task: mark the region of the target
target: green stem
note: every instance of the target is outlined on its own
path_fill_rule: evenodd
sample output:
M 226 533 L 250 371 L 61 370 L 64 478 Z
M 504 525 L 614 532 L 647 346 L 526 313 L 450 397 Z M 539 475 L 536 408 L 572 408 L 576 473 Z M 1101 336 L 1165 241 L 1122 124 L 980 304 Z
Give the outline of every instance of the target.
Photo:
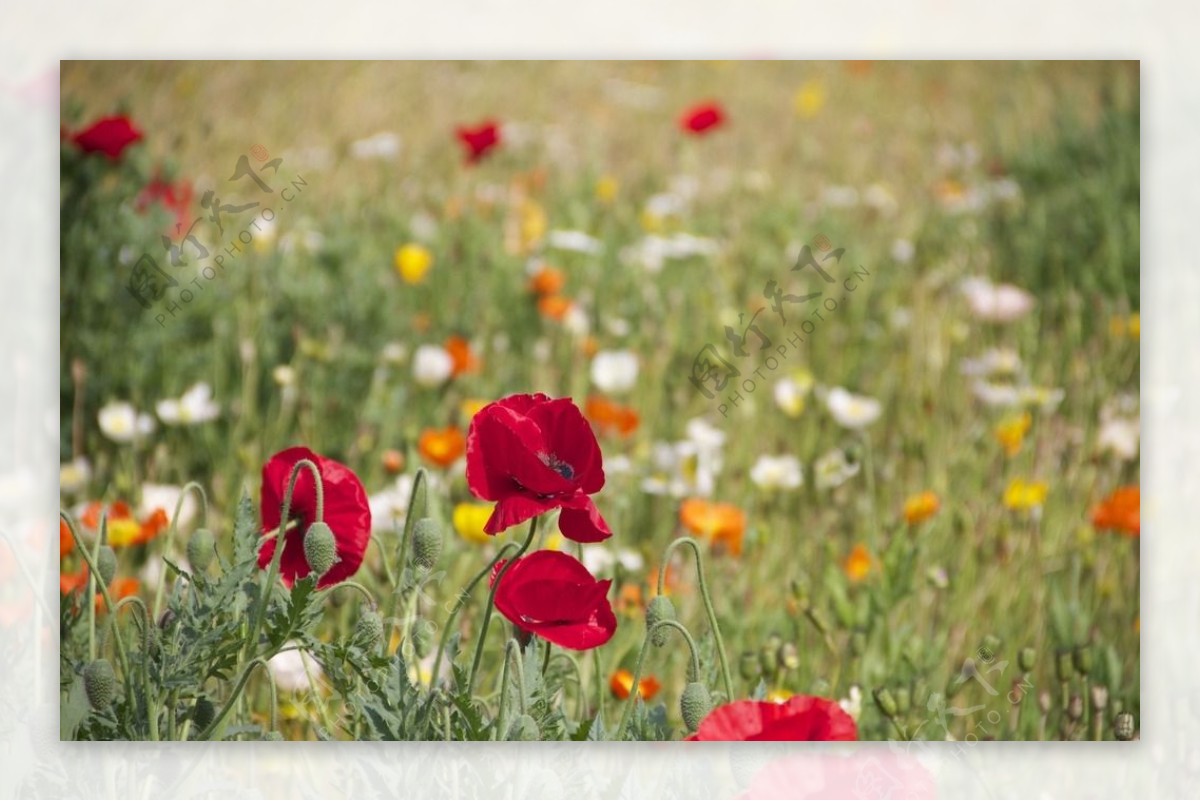
M 565 659 L 572 667 L 574 674 L 577 689 L 576 698 L 576 716 L 581 718 L 586 704 L 585 691 L 581 669 L 575 658 L 570 654 L 566 652 L 560 652 L 554 657 Z
M 158 741 L 159 737 L 158 728 L 158 696 L 152 693 L 151 675 L 149 669 L 152 619 L 144 602 L 138 596 L 129 596 L 119 601 L 110 614 L 110 625 L 115 627 L 121 609 L 127 605 L 135 605 L 140 608 L 142 614 L 143 654 L 143 667 L 142 674 L 143 692 L 150 737 L 150 741 Z
M 376 609 L 377 605 L 373 595 L 361 584 L 352 580 L 345 580 L 328 588 L 321 593 L 321 597 L 329 597 L 336 591 L 343 588 L 354 590 L 363 596 L 367 601 L 372 610 Z
M 214 733 L 221 725 L 239 698 L 249 678 L 255 667 L 261 667 L 269 674 L 266 661 L 261 658 L 254 658 L 247 664 L 231 694 L 220 711 L 206 729 L 197 735 L 196 739 L 203 741 L 210 739 Z
M 417 518 L 416 511 L 419 490 L 420 496 L 421 516 L 425 515 L 428 507 L 427 476 L 425 468 L 419 468 L 415 474 L 410 494 L 403 531 L 396 556 L 398 563 L 398 572 L 402 582 L 405 576 L 405 569 L 408 559 L 408 548 L 413 527 Z M 385 642 L 390 645 L 392 632 L 394 632 L 396 608 L 403 588 L 396 585 L 393 579 L 392 587 L 385 616 L 389 626 Z M 388 570 L 390 579 L 393 571 Z M 386 564 L 386 552 L 384 558 Z
M 495 595 L 505 574 L 530 546 L 537 532 L 540 517 L 535 516 L 531 519 L 528 536 L 512 558 L 507 561 L 496 576 L 491 586 L 489 593 L 479 636 L 467 683 L 468 692 L 473 691 L 474 681 L 483 653 L 487 633 L 494 606 Z
M 189 491 L 193 491 L 198 495 L 201 506 L 201 527 L 207 526 L 208 518 L 208 503 L 206 493 L 201 485 L 194 481 L 186 484 L 182 489 L 171 520 L 163 553 L 171 553 L 178 526 L 178 520 L 181 513 L 183 504 Z M 164 565 L 159 575 L 155 594 L 153 619 L 157 619 L 161 612 L 167 569 Z
M 678 538 L 668 545 L 664 553 L 660 568 L 657 588 L 659 596 L 664 594 L 665 578 L 671 555 L 675 549 L 685 544 L 691 547 L 695 557 L 698 580 L 708 619 L 716 644 L 727 701 L 732 701 L 734 697 L 731 676 L 726 652 L 707 584 L 703 564 L 701 550 L 696 540 L 687 536 Z
M 516 655 L 516 668 L 519 691 L 518 695 L 521 714 L 525 714 L 523 667 L 521 663 L 520 644 L 514 639 L 510 639 L 506 645 L 505 655 L 500 678 L 499 697 L 499 706 L 497 716 L 497 740 L 503 740 L 507 739 L 508 725 L 509 670 L 514 651 Z
M 675 628 L 683 635 L 688 645 L 691 657 L 690 674 L 690 680 L 698 680 L 699 674 L 699 664 L 698 653 L 694 640 L 686 628 L 676 620 L 661 620 L 647 630 L 636 664 L 629 696 L 626 701 L 618 729 L 616 739 L 620 740 L 623 736 L 631 712 L 634 706 L 640 699 L 640 684 L 644 659 L 650 645 L 652 636 L 655 632 L 664 627 Z

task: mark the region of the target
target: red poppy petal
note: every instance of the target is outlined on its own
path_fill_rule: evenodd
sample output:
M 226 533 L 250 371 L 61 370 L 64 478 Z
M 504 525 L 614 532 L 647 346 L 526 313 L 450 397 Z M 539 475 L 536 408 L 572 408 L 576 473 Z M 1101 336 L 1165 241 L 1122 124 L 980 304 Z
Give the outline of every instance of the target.
M 549 450 L 560 460 L 570 465 L 573 473 L 572 478 L 575 483 L 584 493 L 592 494 L 600 490 L 604 484 L 601 452 L 594 433 L 582 413 L 570 398 L 560 398 L 541 405 L 530 412 L 530 416 L 537 421 Z
M 579 543 L 593 543 L 602 541 L 610 537 L 612 533 L 592 500 L 586 496 L 579 496 L 563 507 L 558 522 L 559 529 L 566 538 Z
M 497 534 L 522 523 L 537 515 L 543 514 L 555 507 L 555 501 L 548 499 L 539 499 L 526 495 L 512 495 L 498 501 L 484 527 L 484 531 L 489 534 Z

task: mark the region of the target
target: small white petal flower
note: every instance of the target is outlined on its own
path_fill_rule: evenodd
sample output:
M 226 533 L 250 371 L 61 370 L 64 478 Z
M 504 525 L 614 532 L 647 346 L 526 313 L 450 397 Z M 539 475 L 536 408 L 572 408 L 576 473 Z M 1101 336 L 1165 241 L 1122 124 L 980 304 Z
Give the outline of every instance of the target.
M 160 419 L 168 425 L 193 425 L 211 421 L 219 416 L 220 406 L 212 398 L 212 388 L 206 383 L 201 382 L 188 389 L 180 399 L 168 399 L 160 401 L 156 404 L 156 410 Z
M 637 354 L 631 351 L 623 351 L 602 351 L 596 354 L 592 361 L 591 368 L 592 382 L 603 392 L 610 394 L 624 394 L 636 385 L 639 369 L 639 360 Z
M 1018 405 L 1020 401 L 1020 392 L 1017 387 L 1010 384 L 998 384 L 982 380 L 977 380 L 972 385 L 972 391 L 975 396 L 986 405 L 992 407 L 1009 407 Z
M 825 401 L 828 409 L 836 421 L 844 427 L 852 429 L 861 429 L 876 421 L 882 413 L 882 406 L 879 401 L 869 397 L 854 394 L 840 387 L 836 387 L 828 391 Z
M 817 459 L 814 465 L 815 484 L 820 489 L 831 489 L 839 486 L 859 472 L 860 467 L 858 463 L 850 463 L 841 449 L 834 449 Z
M 803 473 L 801 464 L 797 458 L 789 455 L 779 456 L 761 455 L 750 470 L 750 478 L 760 488 L 770 490 L 795 489 L 803 484 Z
M 861 714 L 862 708 L 862 696 L 860 688 L 856 685 L 852 685 L 849 689 L 847 698 L 840 699 L 838 703 L 842 710 L 846 712 L 853 720 L 857 722 Z
M 578 338 L 586 337 L 590 332 L 590 319 L 586 311 L 582 308 L 580 304 L 571 304 L 564 316 L 562 321 L 564 329 L 569 333 Z
M 290 387 L 294 385 L 296 380 L 296 372 L 294 368 L 289 365 L 278 365 L 273 369 L 272 374 L 273 380 L 282 387 Z
M 323 674 L 320 664 L 309 654 L 297 647 L 299 643 L 291 641 L 284 645 L 290 650 L 281 651 L 267 662 L 267 667 L 278 689 L 287 692 L 303 692 L 311 689 L 311 682 L 319 681 Z
M 81 492 L 86 488 L 92 474 L 90 463 L 87 458 L 81 456 L 74 459 L 70 462 L 60 465 L 60 493 L 69 495 Z
M 99 425 L 103 434 L 116 443 L 129 443 L 148 435 L 153 432 L 155 426 L 153 418 L 145 413 L 140 413 L 129 402 L 112 402 L 101 408 L 98 417 Z
M 157 484 L 142 484 L 142 496 L 138 511 L 138 516 L 144 519 L 158 509 L 164 510 L 169 520 L 175 513 L 182 491 L 181 486 Z M 185 526 L 193 520 L 198 510 L 197 500 L 194 493 L 189 492 L 184 498 L 177 523 L 180 526 Z
M 428 388 L 436 387 L 444 383 L 452 375 L 454 362 L 450 354 L 442 346 L 426 344 L 417 348 L 413 360 L 413 377 L 420 386 Z
M 962 375 L 972 377 L 986 377 L 997 374 L 1004 375 L 1011 375 L 1020 371 L 1022 363 L 1018 354 L 1014 350 L 1003 348 L 992 348 L 984 352 L 980 357 L 973 359 L 964 359 L 960 364 L 960 371 Z
M 1011 284 L 994 284 L 986 278 L 971 278 L 962 282 L 960 288 L 967 300 L 973 314 L 980 319 L 993 322 L 1010 322 L 1019 318 L 1031 311 L 1035 303 L 1034 296 L 1022 289 Z
M 403 365 L 408 357 L 408 348 L 403 342 L 390 342 L 385 345 L 381 351 L 381 358 L 386 363 L 394 365 Z
M 1102 422 L 1097 443 L 1101 451 L 1110 452 L 1122 460 L 1131 460 L 1137 457 L 1139 450 L 1140 428 L 1138 419 L 1112 417 Z
M 546 245 L 550 248 L 592 255 L 599 254 L 603 249 L 601 243 L 593 237 L 581 231 L 571 230 L 552 230 L 547 234 Z
M 814 381 L 812 375 L 806 371 L 798 371 L 795 373 L 782 379 L 775 384 L 773 392 L 776 405 L 789 417 L 798 417 L 804 410 L 807 397 L 812 390 Z
M 356 159 L 392 159 L 399 153 L 401 143 L 399 138 L 395 133 L 387 132 L 380 132 L 369 137 L 353 142 L 350 147 L 351 155 Z

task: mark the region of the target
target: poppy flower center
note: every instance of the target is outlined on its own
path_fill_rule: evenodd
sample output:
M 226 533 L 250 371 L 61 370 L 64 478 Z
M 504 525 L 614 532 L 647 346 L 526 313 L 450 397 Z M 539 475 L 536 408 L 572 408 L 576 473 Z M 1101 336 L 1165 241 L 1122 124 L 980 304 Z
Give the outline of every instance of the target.
M 575 474 L 572 466 L 568 463 L 561 460 L 553 454 L 545 453 L 539 453 L 538 457 L 544 464 L 557 473 L 563 478 L 567 480 L 573 480 Z

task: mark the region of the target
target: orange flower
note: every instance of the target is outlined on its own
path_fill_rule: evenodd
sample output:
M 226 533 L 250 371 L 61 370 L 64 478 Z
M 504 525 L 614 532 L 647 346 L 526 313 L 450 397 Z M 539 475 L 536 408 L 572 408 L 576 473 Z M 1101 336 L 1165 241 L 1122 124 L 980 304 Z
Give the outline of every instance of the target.
M 734 556 L 740 556 L 747 522 L 745 512 L 732 504 L 714 503 L 698 498 L 693 498 L 684 501 L 680 508 L 680 521 L 690 532 L 709 539 L 713 545 L 726 549 Z
M 115 578 L 108 588 L 109 594 L 114 604 L 119 603 L 124 598 L 136 595 L 140 592 L 141 584 L 137 579 L 129 578 Z M 97 613 L 104 612 L 104 594 L 97 592 L 94 599 L 95 608 Z
M 60 559 L 64 558 L 74 550 L 74 539 L 66 522 L 60 518 Z
M 866 578 L 874 568 L 874 560 L 867 548 L 861 544 L 857 544 L 843 563 L 843 570 L 851 582 L 859 582 Z
M 1140 490 L 1138 486 L 1124 486 L 1115 490 L 1092 511 L 1091 521 L 1097 529 L 1115 530 L 1133 538 L 1140 536 Z
M 382 464 L 386 472 L 390 474 L 397 474 L 404 470 L 405 462 L 405 458 L 403 453 L 395 449 L 388 449 L 382 454 L 381 459 Z
M 85 587 L 88 581 L 88 570 L 86 564 L 80 566 L 79 570 L 73 573 L 60 573 L 60 593 L 64 596 L 69 595 Z
M 448 338 L 443 347 L 451 357 L 453 363 L 452 372 L 454 376 L 477 371 L 480 363 L 478 357 L 472 352 L 469 341 L 462 337 L 456 335 Z
M 597 395 L 591 395 L 587 400 L 585 406 L 585 413 L 589 420 L 603 433 L 615 433 L 625 436 L 632 434 L 637 428 L 639 424 L 639 417 L 636 411 L 630 407 L 619 404 Z
M 565 286 L 565 277 L 561 270 L 551 267 L 542 267 L 531 279 L 529 283 L 530 291 L 540 296 L 551 296 L 558 295 Z
M 107 511 L 107 526 L 108 544 L 115 548 L 142 545 L 151 541 L 168 528 L 170 522 L 165 509 L 158 508 L 140 522 L 124 501 L 116 501 L 109 505 Z M 79 520 L 86 528 L 98 532 L 104 507 L 100 502 L 91 502 L 85 509 Z
M 936 514 L 940 507 L 940 501 L 937 495 L 931 491 L 924 491 L 907 499 L 904 506 L 904 513 L 906 521 L 911 525 L 922 522 Z
M 613 695 L 622 700 L 629 698 L 633 688 L 633 675 L 628 669 L 619 669 L 610 677 L 610 687 Z M 647 701 L 653 698 L 661 689 L 661 683 L 653 676 L 648 676 L 639 680 L 638 696 Z
M 539 312 L 542 316 L 552 320 L 561 321 L 571 309 L 573 305 L 570 299 L 560 295 L 542 295 L 538 301 L 538 308 Z
M 425 429 L 419 438 L 418 449 L 422 457 L 436 466 L 444 468 L 448 467 L 465 454 L 466 446 L 466 440 L 460 429 L 451 426 L 444 429 Z

